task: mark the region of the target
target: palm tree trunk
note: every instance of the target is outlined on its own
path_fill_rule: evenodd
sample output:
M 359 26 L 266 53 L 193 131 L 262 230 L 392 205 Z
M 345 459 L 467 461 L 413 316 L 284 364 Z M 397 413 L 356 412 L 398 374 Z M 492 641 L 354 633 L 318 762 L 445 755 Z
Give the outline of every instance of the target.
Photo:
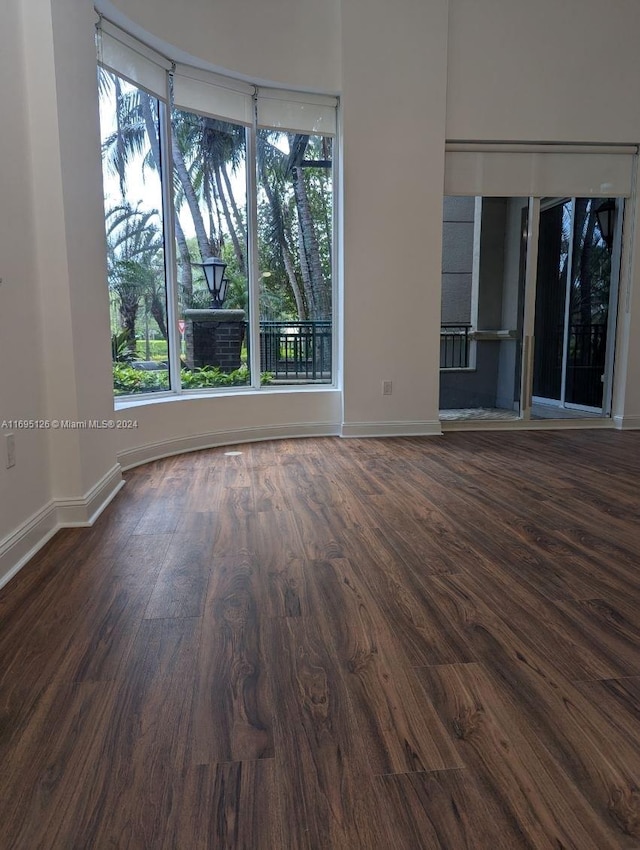
M 330 293 L 323 276 L 317 237 L 304 178 L 303 168 L 297 165 L 293 170 L 293 180 L 298 216 L 301 253 L 303 248 L 308 272 L 308 282 L 310 289 L 310 310 L 312 319 L 327 319 L 331 316 Z M 303 280 L 305 275 L 303 270 Z
M 299 285 L 290 251 L 286 243 L 281 242 L 280 247 L 286 272 L 296 305 L 296 309 L 299 321 L 303 321 L 307 319 L 307 313 L 302 293 Z
M 308 314 L 310 318 L 315 318 L 315 305 L 313 289 L 311 277 L 304 239 L 301 227 L 299 225 L 297 235 L 300 270 L 306 304 L 308 305 Z
M 180 261 L 180 284 L 182 288 L 183 300 L 190 304 L 193 290 L 191 260 L 185 235 L 179 220 L 176 214 L 175 219 L 175 229 Z M 151 98 L 141 91 L 141 102 L 143 115 L 148 138 L 150 142 L 151 151 L 156 171 L 160 174 L 160 149 L 156 122 L 153 117 L 151 106 Z M 166 340 L 166 328 L 163 333 L 161 326 L 161 331 Z M 158 320 L 152 308 L 152 315 Z
M 159 328 L 161 334 L 164 340 L 168 340 L 165 306 L 159 297 L 157 292 L 154 291 L 151 296 L 150 311 Z
M 586 202 L 584 215 L 589 217 L 581 227 L 580 233 L 584 232 L 580 261 L 580 279 L 578 295 L 581 323 L 585 329 L 591 327 L 593 321 L 592 308 L 592 279 L 591 268 L 593 248 L 593 236 L 596 223 L 596 217 L 594 211 L 588 212 Z
M 221 169 L 216 165 L 215 172 L 218 196 L 220 199 L 224 216 L 241 272 L 244 275 L 246 275 L 246 264 L 244 252 L 239 241 L 235 225 L 232 219 L 227 201 L 221 176 Z
M 237 206 L 227 170 L 226 162 L 222 164 L 221 170 L 224 181 L 236 224 L 237 231 L 240 235 L 242 244 L 246 244 L 247 239 L 246 235 L 246 231 L 243 219 Z
M 329 268 L 333 269 L 332 260 L 332 223 L 330 213 L 327 202 L 327 198 L 331 196 L 331 183 L 326 172 L 320 178 L 320 182 L 321 188 L 320 193 L 322 200 L 324 215 L 324 223 L 328 248 L 328 254 Z
M 199 249 L 203 260 L 212 254 L 212 247 L 204 225 L 204 222 L 196 194 L 190 179 L 185 162 L 174 133 L 172 130 L 172 147 L 175 172 L 181 184 L 188 207 L 192 217 Z
M 139 298 L 128 296 L 121 292 L 119 309 L 122 329 L 126 332 L 127 344 L 133 357 L 135 357 L 136 353 L 136 345 L 135 326 L 139 305 Z
M 176 239 L 178 247 L 180 262 L 179 270 L 180 274 L 179 281 L 182 292 L 182 304 L 183 308 L 191 305 L 193 289 L 193 278 L 192 273 L 191 258 L 186 238 L 180 223 L 176 215 L 175 220 Z
M 263 160 L 261 160 L 260 179 L 268 201 L 275 230 L 287 277 L 296 305 L 296 309 L 299 321 L 304 321 L 307 317 L 307 311 L 289 247 L 286 232 L 285 224 L 280 199 L 270 184 Z
M 221 256 L 224 241 L 223 237 L 222 218 L 221 218 L 217 185 L 214 181 L 210 181 L 210 190 L 207 195 L 207 202 L 211 224 L 211 232 L 217 231 L 218 235 L 216 256 Z M 217 226 L 214 227 L 213 214 L 214 210 L 217 218 Z

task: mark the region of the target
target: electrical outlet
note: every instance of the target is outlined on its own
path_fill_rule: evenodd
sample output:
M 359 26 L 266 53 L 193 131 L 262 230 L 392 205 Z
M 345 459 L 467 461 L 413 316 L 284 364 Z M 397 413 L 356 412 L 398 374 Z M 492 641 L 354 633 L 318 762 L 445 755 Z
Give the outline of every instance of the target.
M 391 395 L 392 393 L 392 381 L 383 381 L 382 386 L 382 394 L 385 395 Z
M 6 468 L 8 469 L 14 467 L 16 463 L 15 442 L 15 434 L 5 434 L 6 454 Z

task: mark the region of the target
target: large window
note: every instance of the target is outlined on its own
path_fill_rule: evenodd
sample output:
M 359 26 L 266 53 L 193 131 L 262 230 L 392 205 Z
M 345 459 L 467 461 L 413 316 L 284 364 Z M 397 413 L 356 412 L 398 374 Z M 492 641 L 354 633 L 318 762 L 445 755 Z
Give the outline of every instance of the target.
M 336 98 L 264 89 L 180 65 L 176 67 L 110 24 L 102 22 L 98 31 L 99 87 L 115 395 L 333 383 L 333 295 L 334 233 L 333 172 Z
M 250 384 L 251 370 L 247 344 L 250 313 L 248 281 L 249 263 L 247 236 L 247 142 L 245 126 L 174 108 L 172 112 L 172 145 L 176 191 L 174 196 L 177 274 L 177 300 L 182 361 L 181 382 L 184 389 L 199 389 L 209 386 L 240 386 Z M 224 298 L 216 309 L 212 309 L 213 298 L 206 281 L 205 260 L 218 257 L 224 264 Z
M 258 230 L 259 238 L 261 343 L 264 366 L 277 381 L 327 382 L 331 380 L 332 340 L 332 141 L 330 137 L 260 129 L 257 141 L 258 173 Z
M 117 395 L 169 390 L 168 333 L 162 194 L 159 142 L 160 105 L 158 100 L 116 75 L 101 69 L 99 75 L 107 255 L 107 270 L 110 302 L 114 390 Z

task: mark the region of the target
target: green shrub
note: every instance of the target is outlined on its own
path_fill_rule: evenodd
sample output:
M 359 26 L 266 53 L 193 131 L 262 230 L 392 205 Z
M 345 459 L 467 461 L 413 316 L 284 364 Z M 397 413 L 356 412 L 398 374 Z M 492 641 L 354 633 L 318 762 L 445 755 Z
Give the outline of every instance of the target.
M 249 371 L 247 365 L 242 365 L 237 369 L 229 373 L 225 373 L 218 367 L 207 366 L 191 371 L 187 369 L 181 369 L 181 377 L 182 387 L 186 389 L 244 385 L 248 383 L 249 379 Z
M 134 356 L 131 347 L 131 341 L 128 333 L 125 329 L 119 332 L 111 335 L 112 361 L 119 363 L 127 363 L 133 360 Z
M 144 392 L 169 390 L 169 375 L 166 369 L 147 371 L 138 370 L 127 364 L 113 363 L 114 395 L 126 395 Z
M 136 369 L 127 364 L 119 363 L 113 363 L 114 385 L 114 395 L 123 395 L 166 390 L 170 389 L 167 369 L 145 371 Z M 249 369 L 245 364 L 230 373 L 225 373 L 218 367 L 204 367 L 193 371 L 185 368 L 181 369 L 181 379 L 182 387 L 186 389 L 196 389 L 246 385 L 249 381 Z M 265 385 L 271 383 L 273 378 L 271 373 L 261 373 L 261 384 Z

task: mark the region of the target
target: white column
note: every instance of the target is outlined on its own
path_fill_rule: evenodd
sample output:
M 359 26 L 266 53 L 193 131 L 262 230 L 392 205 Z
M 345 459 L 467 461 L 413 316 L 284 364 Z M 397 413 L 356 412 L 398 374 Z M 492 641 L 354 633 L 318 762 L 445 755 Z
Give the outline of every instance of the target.
M 438 412 L 442 215 L 446 104 L 448 0 L 342 0 L 342 21 L 344 228 L 344 386 L 343 435 L 440 433 Z M 382 395 L 382 381 L 392 381 L 392 395 Z

